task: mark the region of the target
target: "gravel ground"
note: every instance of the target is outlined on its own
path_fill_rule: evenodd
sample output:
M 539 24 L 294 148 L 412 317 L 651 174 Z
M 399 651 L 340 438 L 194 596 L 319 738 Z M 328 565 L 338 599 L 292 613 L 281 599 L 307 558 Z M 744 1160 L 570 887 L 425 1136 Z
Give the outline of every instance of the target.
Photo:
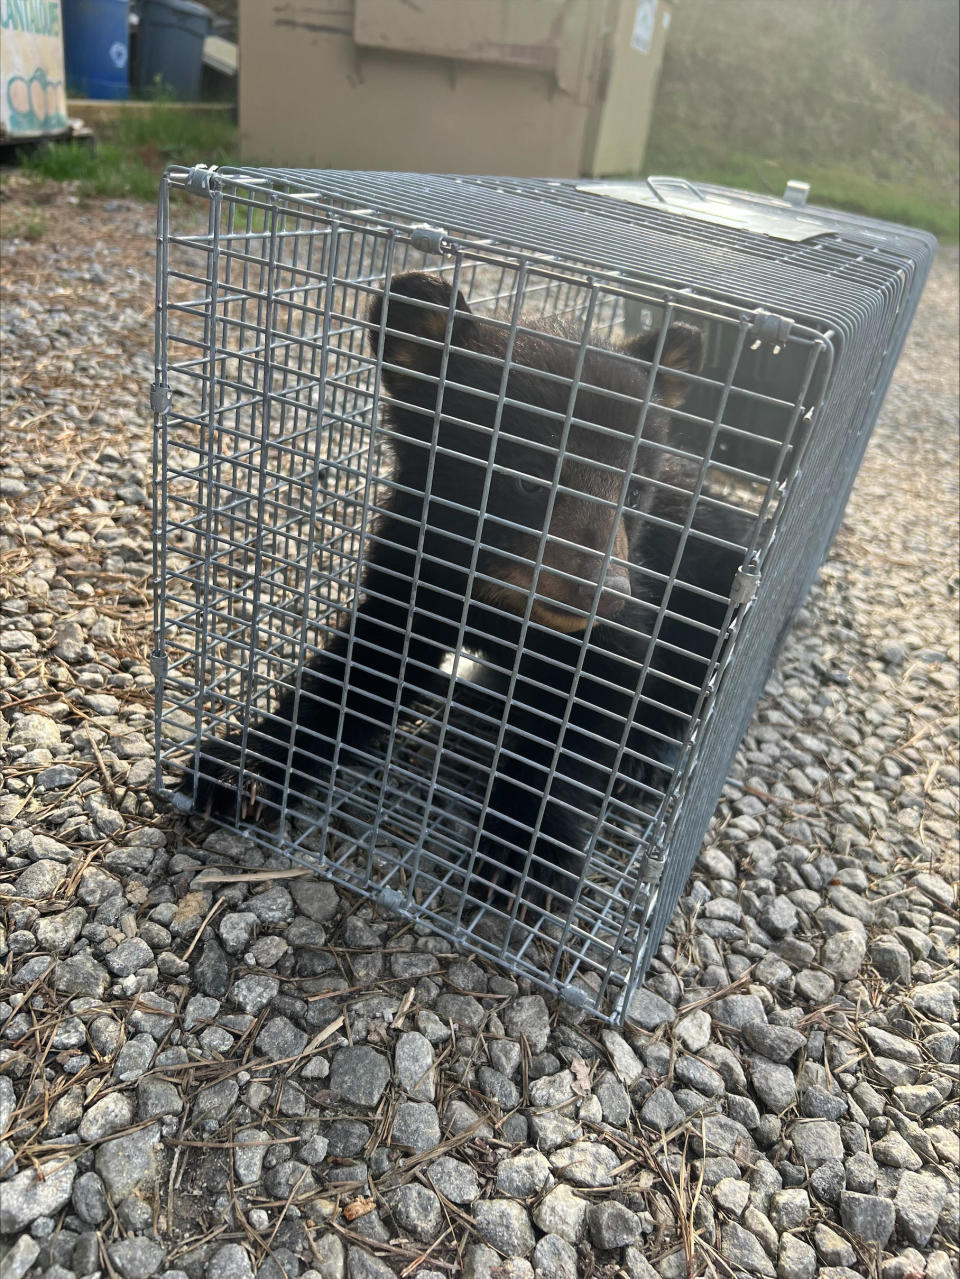
M 0 999 L 0 1228 L 6 1235 L 2 1277 L 165 1279 L 372 1279 L 388 1275 L 506 1277 L 755 1275 L 794 1279 L 949 1279 L 958 1262 L 957 805 L 957 251 L 941 253 L 838 542 L 754 719 L 699 863 L 623 1036 L 556 1006 L 527 986 L 290 868 L 261 864 L 223 831 L 202 841 L 153 807 L 151 781 L 149 418 L 153 299 L 153 211 L 133 203 L 80 203 L 63 188 L 41 192 L 48 231 L 37 240 L 15 238 L 30 221 L 25 187 L 4 187 L 3 410 L 7 431 L 0 480 L 0 750 L 0 875 L 6 919 Z

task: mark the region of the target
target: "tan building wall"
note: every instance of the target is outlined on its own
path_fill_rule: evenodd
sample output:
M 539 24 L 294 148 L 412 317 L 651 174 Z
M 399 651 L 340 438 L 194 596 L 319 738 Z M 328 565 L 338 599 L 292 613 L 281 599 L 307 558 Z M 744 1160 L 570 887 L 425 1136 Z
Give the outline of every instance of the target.
M 323 167 L 552 176 L 572 176 L 635 172 L 640 168 L 670 14 L 668 0 L 420 0 L 415 7 L 401 0 L 240 0 L 240 129 L 244 160 L 255 163 Z

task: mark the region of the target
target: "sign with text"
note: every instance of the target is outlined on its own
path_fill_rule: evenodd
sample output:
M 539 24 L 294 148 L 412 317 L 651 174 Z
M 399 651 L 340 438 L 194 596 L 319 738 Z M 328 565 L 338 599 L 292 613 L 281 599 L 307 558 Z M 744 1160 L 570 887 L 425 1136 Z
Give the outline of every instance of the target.
M 60 133 L 67 128 L 65 79 L 60 0 L 0 0 L 0 130 L 5 136 L 24 137 Z

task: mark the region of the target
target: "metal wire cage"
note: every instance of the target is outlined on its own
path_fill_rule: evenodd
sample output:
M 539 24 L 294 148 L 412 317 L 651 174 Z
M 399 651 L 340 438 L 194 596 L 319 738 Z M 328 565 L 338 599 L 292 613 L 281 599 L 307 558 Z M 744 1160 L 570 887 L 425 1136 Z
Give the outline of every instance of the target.
M 548 988 L 610 1020 L 622 1021 L 689 874 L 734 753 L 784 634 L 834 534 L 932 257 L 934 241 L 916 231 L 669 180 L 605 184 L 194 167 L 166 173 L 159 204 L 156 370 L 156 787 L 181 808 L 209 807 L 215 819 Z

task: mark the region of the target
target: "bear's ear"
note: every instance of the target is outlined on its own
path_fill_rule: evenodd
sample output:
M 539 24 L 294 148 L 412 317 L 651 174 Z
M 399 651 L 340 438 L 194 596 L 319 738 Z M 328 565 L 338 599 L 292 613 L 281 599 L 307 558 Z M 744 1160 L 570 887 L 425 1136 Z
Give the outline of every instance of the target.
M 704 348 L 702 331 L 694 326 L 682 323 L 675 323 L 669 327 L 665 335 L 655 382 L 657 401 L 668 407 L 679 407 L 685 400 L 691 385 L 688 379 L 671 375 L 670 369 L 680 373 L 698 373 L 703 366 Z M 655 330 L 632 339 L 623 346 L 624 353 L 649 363 L 654 359 L 660 337 L 660 330 Z
M 368 310 L 369 342 L 375 354 L 379 347 L 381 324 L 385 329 L 383 344 L 383 365 L 400 367 L 384 367 L 383 376 L 390 392 L 399 394 L 399 387 L 407 380 L 400 370 L 406 368 L 435 376 L 439 375 L 442 358 L 442 347 L 447 331 L 451 306 L 455 311 L 451 346 L 469 347 L 475 322 L 462 293 L 457 293 L 455 302 L 451 286 L 438 275 L 419 272 L 408 272 L 394 277 L 383 292 L 373 299 Z

